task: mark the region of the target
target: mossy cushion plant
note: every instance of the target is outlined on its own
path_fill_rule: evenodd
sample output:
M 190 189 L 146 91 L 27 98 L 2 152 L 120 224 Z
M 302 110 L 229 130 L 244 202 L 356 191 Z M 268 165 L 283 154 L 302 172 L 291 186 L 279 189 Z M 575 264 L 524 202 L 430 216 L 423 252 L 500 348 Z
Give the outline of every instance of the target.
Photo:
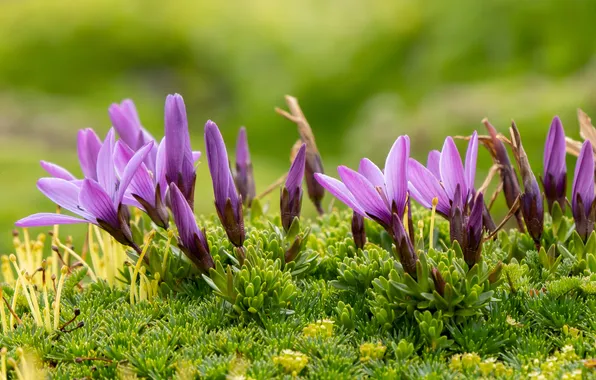
M 216 214 L 196 216 L 193 210 L 196 166 L 201 154 L 191 149 L 183 97 L 171 94 L 165 102 L 165 138 L 158 142 L 144 130 L 131 100 L 110 107 L 113 128 L 102 142 L 91 129 L 79 131 L 78 150 L 83 176 L 81 180 L 54 163 L 41 162 L 51 177 L 39 179 L 38 188 L 59 206 L 57 213 L 34 214 L 18 221 L 14 237 L 14 254 L 2 257 L 0 378 L 253 378 L 573 378 L 594 377 L 596 349 L 596 251 L 593 138 L 596 132 L 585 115 L 579 118 L 586 143 L 567 141 L 569 150 L 579 156 L 573 180 L 571 203 L 567 205 L 566 142 L 560 119 L 554 118 L 546 142 L 542 192 L 525 153 L 518 128 L 512 125 L 510 140 L 485 121 L 489 136 L 472 133 L 463 162 L 453 139 L 448 136 L 442 150 L 430 152 L 426 167 L 409 157 L 410 138 L 400 135 L 389 152 L 383 171 L 365 158 L 357 171 L 339 166 L 340 180 L 324 175 L 322 161 L 311 129 L 295 99 L 289 97 L 290 112 L 278 111 L 297 124 L 300 135 L 288 173 L 263 194 L 256 195 L 246 129 L 240 130 L 234 171 L 230 166 L 226 146 L 216 124 L 209 120 L 205 127 L 206 156 L 213 184 Z M 496 194 L 485 196 L 488 180 L 477 188 L 476 161 L 479 144 L 486 146 L 495 161 L 494 173 L 510 208 L 505 221 L 494 222 L 489 211 Z M 321 214 L 314 220 L 301 219 L 303 184 Z M 82 223 L 89 227 L 85 242 L 71 241 L 63 225 Z M 352 209 L 341 211 L 323 206 L 325 190 Z M 280 186 L 279 212 L 263 197 Z M 511 145 L 522 183 L 509 159 L 506 145 Z M 51 232 L 33 237 L 29 228 L 47 226 Z M 518 227 L 508 231 L 501 227 L 512 217 Z

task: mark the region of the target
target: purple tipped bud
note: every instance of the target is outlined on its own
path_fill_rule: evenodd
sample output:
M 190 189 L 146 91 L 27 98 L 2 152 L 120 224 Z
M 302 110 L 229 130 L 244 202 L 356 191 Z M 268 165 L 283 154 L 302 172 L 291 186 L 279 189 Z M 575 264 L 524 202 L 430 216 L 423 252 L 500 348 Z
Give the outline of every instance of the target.
M 492 157 L 495 164 L 499 165 L 499 171 L 501 180 L 503 187 L 503 191 L 508 208 L 512 208 L 520 194 L 520 189 L 517 176 L 508 156 L 506 148 L 502 141 L 498 137 L 496 129 L 489 123 L 487 119 L 484 119 L 483 122 L 490 135 L 490 141 L 485 143 Z M 515 212 L 516 220 L 519 228 L 524 232 L 525 228 L 520 209 Z
M 223 138 L 216 124 L 209 120 L 205 126 L 205 140 L 207 159 L 213 185 L 216 209 L 220 220 L 225 230 L 230 241 L 237 247 L 242 247 L 245 237 L 242 203 L 242 197 L 238 195 L 230 169 L 227 152 Z
M 191 208 L 185 198 L 176 185 L 173 183 L 169 186 L 170 192 L 171 208 L 175 223 L 178 229 L 178 233 L 179 237 L 178 242 L 179 247 L 194 264 L 205 273 L 208 273 L 210 268 L 214 268 L 214 263 L 210 252 L 208 243 L 205 234 L 205 230 L 201 231 L 197 225 L 194 214 Z
M 544 152 L 544 168 L 542 182 L 549 210 L 552 211 L 552 207 L 555 202 L 558 202 L 560 207 L 565 211 L 565 203 L 567 181 L 566 170 L 566 146 L 564 130 L 561 122 L 559 118 L 555 117 L 552 122 L 546 140 Z
M 433 267 L 431 273 L 436 292 L 442 296 L 444 295 L 444 292 L 446 283 L 444 279 L 438 269 Z
M 167 96 L 165 106 L 165 147 L 166 151 L 165 170 L 165 177 L 168 183 L 175 183 L 184 196 L 191 208 L 194 208 L 194 192 L 196 176 L 194 165 L 193 153 L 191 149 L 189 131 L 185 105 L 182 96 L 177 94 Z
M 304 178 L 306 151 L 306 145 L 303 143 L 300 149 L 294 159 L 288 173 L 288 176 L 284 185 L 281 190 L 280 208 L 281 212 L 282 226 L 286 232 L 289 230 L 294 219 L 300 217 L 302 197 L 302 182 Z
M 470 200 L 467 204 L 463 204 L 459 195 L 461 191 L 459 184 L 456 188 L 454 200 L 452 203 L 449 219 L 450 225 L 450 237 L 452 242 L 457 241 L 461 248 L 467 265 L 471 268 L 479 261 L 482 247 L 482 237 L 484 225 L 483 215 L 485 207 L 482 193 L 478 193 L 475 199 Z
M 411 242 L 409 234 L 405 230 L 402 220 L 396 213 L 392 213 L 392 234 L 399 260 L 405 272 L 416 279 L 416 262 L 418 261 L 418 257 Z
M 512 147 L 517 161 L 524 186 L 524 191 L 521 196 L 521 208 L 527 230 L 530 235 L 534 240 L 537 245 L 540 244 L 540 240 L 543 232 L 544 212 L 543 199 L 538 184 L 529 164 L 528 158 L 523 148 L 520 135 L 515 123 L 512 123 L 511 131 L 512 143 Z
M 594 158 L 592 145 L 589 141 L 585 141 L 582 146 L 576 165 L 572 191 L 572 212 L 576 226 L 576 230 L 585 241 L 589 235 L 594 229 L 594 225 L 596 217 L 596 205 L 594 193 L 594 180 Z
M 324 189 L 314 176 L 315 173 L 324 173 L 320 154 L 316 151 L 311 154 L 307 154 L 307 158 L 305 170 L 306 174 L 306 178 L 307 190 L 309 197 L 315 206 L 319 214 L 323 214 L 322 204 L 322 200 L 324 196 Z
M 234 179 L 236 187 L 243 200 L 244 204 L 249 207 L 256 194 L 255 184 L 252 164 L 250 158 L 246 129 L 242 127 L 239 132 L 236 147 L 236 170 Z
M 354 242 L 357 248 L 363 249 L 367 239 L 366 234 L 364 222 L 364 217 L 357 213 L 358 212 L 353 212 L 351 227 Z

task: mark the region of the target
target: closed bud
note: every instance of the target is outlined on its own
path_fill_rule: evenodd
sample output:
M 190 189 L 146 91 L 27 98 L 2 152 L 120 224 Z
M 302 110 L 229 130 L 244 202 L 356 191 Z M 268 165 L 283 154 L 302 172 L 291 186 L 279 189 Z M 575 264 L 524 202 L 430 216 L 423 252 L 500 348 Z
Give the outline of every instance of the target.
M 364 217 L 356 212 L 353 212 L 353 214 L 351 226 L 354 242 L 357 248 L 363 249 L 367 239 L 366 234 L 364 222 Z

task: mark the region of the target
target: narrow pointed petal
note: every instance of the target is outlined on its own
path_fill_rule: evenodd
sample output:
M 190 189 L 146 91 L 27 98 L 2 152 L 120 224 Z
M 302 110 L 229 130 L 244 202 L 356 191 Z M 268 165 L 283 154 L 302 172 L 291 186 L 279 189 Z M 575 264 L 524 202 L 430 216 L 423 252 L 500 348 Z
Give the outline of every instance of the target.
M 154 206 L 155 196 L 155 183 L 144 163 L 141 163 L 134 174 L 127 189 L 130 195 L 135 194 Z M 126 170 L 128 165 L 136 155 L 129 146 L 118 140 L 116 143 L 114 159 L 117 171 L 120 177 L 123 178 L 127 174 Z M 119 192 L 122 188 L 123 184 L 121 182 Z M 138 151 L 148 148 L 145 147 Z M 148 153 L 152 150 L 151 146 Z
M 358 172 L 368 179 L 373 185 L 373 186 L 382 188 L 385 192 L 385 178 L 383 173 L 372 161 L 367 158 L 363 158 L 360 162 L 359 169 L 358 167 Z M 389 196 L 386 194 L 387 198 Z
M 77 146 L 78 156 L 81 168 L 85 177 L 97 180 L 97 165 L 98 155 L 102 145 L 101 141 L 95 132 L 90 128 L 87 129 L 79 130 L 77 138 Z
M 154 142 L 150 142 L 137 151 L 129 161 L 124 169 L 116 195 L 113 202 L 116 209 L 121 202 L 122 198 L 133 178 L 143 163 L 143 162 L 153 147 Z M 146 167 L 144 170 L 146 171 Z
M 212 179 L 216 204 L 219 210 L 224 210 L 227 198 L 236 191 L 229 191 L 230 183 L 230 178 L 231 174 L 229 166 L 228 156 L 223 138 L 216 124 L 209 120 L 205 126 L 205 141 L 208 164 Z M 236 204 L 235 200 L 230 197 L 232 204 Z
M 440 181 L 441 180 L 440 167 L 440 161 L 441 153 L 437 150 L 433 150 L 429 152 L 427 160 L 427 167 L 432 174 Z
M 246 131 L 246 127 L 241 127 L 238 134 L 236 146 L 236 162 L 241 164 L 246 165 L 250 162 L 250 156 L 248 143 Z
M 368 216 L 344 184 L 340 181 L 324 174 L 319 173 L 315 173 L 314 176 L 318 183 L 328 191 L 335 197 L 356 212 L 363 216 L 368 218 Z
M 338 166 L 338 172 L 342 181 L 365 212 L 375 217 L 389 225 L 391 220 L 390 206 L 383 200 L 377 190 L 364 176 L 357 172 L 344 166 Z
M 40 191 L 53 202 L 65 209 L 81 216 L 87 219 L 93 219 L 92 215 L 81 208 L 78 201 L 80 189 L 78 186 L 71 182 L 63 179 L 55 178 L 42 178 L 37 181 L 37 186 Z
M 437 205 L 437 211 L 441 214 L 445 216 L 449 214 L 450 208 L 449 198 L 447 194 L 437 178 L 431 173 L 431 171 L 411 157 L 408 162 L 409 178 L 409 187 L 410 195 L 419 203 L 423 206 L 429 209 L 432 208 L 432 202 L 433 198 L 437 197 L 439 201 Z
M 465 186 L 466 182 L 462 161 L 456 146 L 452 138 L 447 136 L 441 153 L 440 166 L 441 178 L 446 192 L 450 199 L 453 199 L 457 185 Z M 467 196 L 468 189 L 466 187 L 461 189 L 463 198 Z
M 187 201 L 178 188 L 174 183 L 170 183 L 170 197 L 173 217 L 181 240 L 186 247 L 192 247 L 194 243 L 194 236 L 197 235 L 201 241 L 205 240 L 196 222 L 194 214 Z
M 478 136 L 476 131 L 474 131 L 469 142 L 465 162 L 465 171 L 466 185 L 468 190 L 471 191 L 475 188 L 475 179 L 477 162 L 478 148 Z
M 393 145 L 387 157 L 384 170 L 385 182 L 388 197 L 390 202 L 396 204 L 399 215 L 402 215 L 404 210 L 408 185 L 408 176 L 407 172 L 408 160 L 410 153 L 410 142 L 408 136 L 400 136 Z
M 97 162 L 97 178 L 98 182 L 108 194 L 115 194 L 116 192 L 118 183 L 113 159 L 115 143 L 114 129 L 112 128 L 108 133 L 104 142 L 99 152 Z
M 565 133 L 561 121 L 559 117 L 555 117 L 552 122 L 546 140 L 544 152 L 544 173 L 543 177 L 545 178 L 549 172 L 555 179 L 566 172 L 566 152 Z
M 306 151 L 306 144 L 302 144 L 302 145 L 293 161 L 288 173 L 288 176 L 285 183 L 285 187 L 290 191 L 294 191 L 295 188 L 301 187 L 304 176 L 305 165 Z
M 77 179 L 69 171 L 62 167 L 58 165 L 42 160 L 40 164 L 45 171 L 53 177 L 63 179 L 69 181 Z
M 193 151 L 192 154 L 193 163 L 196 165 L 200 159 L 201 157 L 201 152 L 199 151 Z
M 15 227 L 37 227 L 68 224 L 73 224 L 88 223 L 88 221 L 83 219 L 66 215 L 61 214 L 49 213 L 37 213 L 21 219 L 15 223 Z
M 166 176 L 168 183 L 178 183 L 181 175 L 184 185 L 184 189 L 179 189 L 188 195 L 191 190 L 192 184 L 190 182 L 194 180 L 194 167 L 191 148 L 189 131 L 185 105 L 183 99 L 179 94 L 167 95 L 165 107 L 165 126 L 166 146 L 166 152 L 168 157 L 166 161 Z
M 590 215 L 590 209 L 594 200 L 594 164 L 593 149 L 591 144 L 589 141 L 585 141 L 582 146 L 577 162 L 575 170 L 575 174 L 572 189 L 572 207 L 575 211 L 578 207 L 577 200 L 577 195 L 580 195 L 586 215 Z
M 85 179 L 81 188 L 79 196 L 79 204 L 96 218 L 110 225 L 116 229 L 120 229 L 120 224 L 117 211 L 112 202 L 111 198 L 99 183 L 89 179 Z
M 110 106 L 108 110 L 109 117 L 120 138 L 132 149 L 136 151 L 140 146 L 139 144 L 142 140 L 141 128 L 137 112 L 133 102 L 129 99 L 126 99 L 120 104 L 115 103 Z
M 156 163 L 155 182 L 160 185 L 162 200 L 165 199 L 165 195 L 168 188 L 166 177 L 166 163 L 167 157 L 166 148 L 165 137 L 161 139 L 157 152 Z

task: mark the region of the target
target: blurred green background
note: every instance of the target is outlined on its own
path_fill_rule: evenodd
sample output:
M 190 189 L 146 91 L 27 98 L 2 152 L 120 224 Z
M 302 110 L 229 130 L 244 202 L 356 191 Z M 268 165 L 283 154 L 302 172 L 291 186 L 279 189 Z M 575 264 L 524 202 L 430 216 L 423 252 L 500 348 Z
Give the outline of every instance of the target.
M 541 171 L 544 137 L 553 115 L 560 114 L 568 135 L 577 136 L 576 107 L 581 107 L 589 114 L 596 115 L 596 74 L 594 26 L 595 0 L 531 0 L 384 1 L 306 0 L 295 2 L 265 0 L 218 2 L 196 1 L 120 1 L 10 0 L 0 2 L 0 195 L 0 254 L 10 250 L 10 231 L 15 220 L 34 212 L 54 210 L 53 205 L 36 191 L 35 180 L 44 174 L 38 164 L 39 159 L 54 161 L 80 175 L 76 155 L 76 129 L 93 126 L 103 137 L 110 126 L 106 107 L 127 97 L 135 100 L 144 126 L 159 138 L 163 131 L 163 102 L 167 93 L 180 92 L 186 100 L 194 147 L 203 150 L 202 127 L 207 118 L 217 122 L 232 150 L 238 126 L 247 125 L 259 193 L 287 169 L 289 149 L 298 137 L 294 126 L 273 111 L 275 106 L 285 107 L 283 94 L 296 95 L 315 132 L 327 172 L 333 175 L 339 162 L 354 167 L 364 155 L 383 165 L 385 155 L 398 134 L 410 134 L 414 156 L 425 160 L 427 150 L 440 147 L 446 134 L 471 134 L 485 115 L 503 132 L 515 118 L 536 171 Z M 212 212 L 212 191 L 206 164 L 198 169 L 197 204 L 198 212 Z M 482 149 L 479 183 L 490 164 L 488 154 Z M 268 198 L 273 209 L 278 207 L 277 193 Z M 78 227 L 68 227 L 68 232 L 79 233 Z

